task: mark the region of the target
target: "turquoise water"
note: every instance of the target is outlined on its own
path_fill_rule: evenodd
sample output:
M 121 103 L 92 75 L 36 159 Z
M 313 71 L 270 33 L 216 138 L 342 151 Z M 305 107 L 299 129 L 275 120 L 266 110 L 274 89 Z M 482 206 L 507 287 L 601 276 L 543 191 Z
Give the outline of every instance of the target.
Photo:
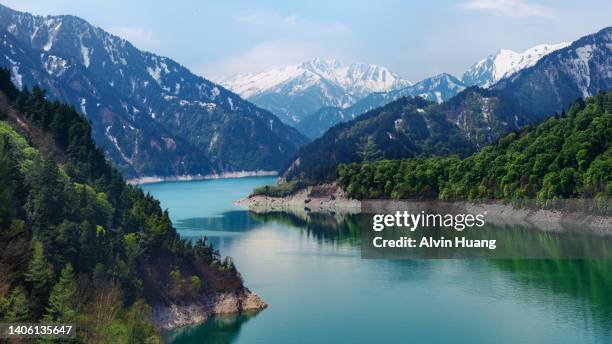
M 141 186 L 161 200 L 162 207 L 169 209 L 174 223 L 182 236 L 192 238 L 207 235 L 223 255 L 232 256 L 248 287 L 269 303 L 269 308 L 256 314 L 216 317 L 203 324 L 167 333 L 166 340 L 176 343 L 370 343 L 374 342 L 459 343 L 612 343 L 612 263 L 608 261 L 542 260 L 361 260 L 359 235 L 354 222 L 331 217 L 302 217 L 288 214 L 252 215 L 231 202 L 248 194 L 253 187 L 274 182 L 274 178 L 244 178 L 205 181 L 156 183 Z

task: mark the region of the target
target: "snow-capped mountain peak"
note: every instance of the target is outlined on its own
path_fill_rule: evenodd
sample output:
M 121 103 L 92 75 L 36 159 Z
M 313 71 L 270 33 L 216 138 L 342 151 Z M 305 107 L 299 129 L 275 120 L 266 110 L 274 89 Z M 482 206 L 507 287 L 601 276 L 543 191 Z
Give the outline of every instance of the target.
M 402 78 L 385 67 L 372 64 L 356 63 L 345 65 L 340 60 L 315 58 L 296 65 L 269 68 L 261 72 L 240 74 L 216 80 L 246 98 L 260 94 L 288 81 L 297 78 L 315 79 L 319 80 L 324 79 L 346 88 L 347 92 L 360 98 L 372 92 L 381 92 L 412 85 L 410 81 Z
M 323 76 L 329 77 L 333 77 L 334 71 L 342 68 L 343 64 L 339 60 L 333 59 L 327 59 L 316 58 L 309 60 L 302 63 L 299 66 L 304 69 Z
M 289 122 L 297 122 L 304 116 L 323 107 L 332 106 L 344 108 L 349 106 L 373 92 L 384 92 L 402 88 L 411 85 L 409 81 L 392 72 L 385 67 L 371 64 L 361 63 L 343 64 L 340 60 L 315 58 L 298 64 L 281 67 L 270 68 L 258 73 L 246 73 L 216 80 L 221 84 L 262 107 L 272 111 Z
M 515 73 L 523 69 L 533 66 L 543 57 L 548 54 L 559 49 L 567 47 L 570 43 L 566 42 L 562 42 L 557 44 L 541 44 L 530 48 L 520 53 L 506 49 L 499 50 L 496 54 L 490 55 L 471 66 L 463 75 L 462 80 L 466 85 L 477 85 L 483 87 L 489 87 L 498 81 Z
M 333 81 L 347 90 L 349 94 L 361 98 L 372 92 L 383 92 L 411 85 L 412 83 L 400 77 L 392 72 L 387 68 L 372 64 L 360 63 L 354 63 L 349 65 L 345 65 L 341 62 L 337 60 L 324 60 L 317 58 L 301 63 L 301 67 L 325 79 Z
M 214 80 L 229 88 L 243 97 L 247 98 L 269 90 L 275 86 L 286 82 L 303 74 L 303 71 L 299 65 L 291 65 L 283 67 L 275 68 L 270 68 L 258 73 L 244 73 L 225 78 L 219 78 Z

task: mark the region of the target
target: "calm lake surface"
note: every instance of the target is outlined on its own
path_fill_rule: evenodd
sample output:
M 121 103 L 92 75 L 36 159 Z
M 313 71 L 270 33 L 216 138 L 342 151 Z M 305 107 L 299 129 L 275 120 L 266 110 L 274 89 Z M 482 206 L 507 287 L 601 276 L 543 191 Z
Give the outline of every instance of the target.
M 256 186 L 275 183 L 275 178 L 243 178 L 200 181 L 155 183 L 141 186 L 160 200 L 163 208 L 168 208 L 175 225 L 183 237 L 195 239 L 206 235 L 223 254 L 232 256 L 248 287 L 269 303 L 269 308 L 256 314 L 216 317 L 203 324 L 167 333 L 166 340 L 175 343 L 368 343 L 382 342 L 405 343 L 612 343 L 612 262 L 603 260 L 362 260 L 359 227 L 350 221 L 338 221 L 332 216 L 317 218 L 286 214 L 253 215 L 231 202 L 247 195 Z

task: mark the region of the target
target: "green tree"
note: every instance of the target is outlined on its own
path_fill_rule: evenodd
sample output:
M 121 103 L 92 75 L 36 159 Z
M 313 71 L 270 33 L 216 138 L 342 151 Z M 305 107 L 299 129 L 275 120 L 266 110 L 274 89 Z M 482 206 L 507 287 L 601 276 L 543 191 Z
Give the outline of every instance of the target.
M 31 170 L 26 178 L 30 191 L 25 206 L 29 221 L 35 233 L 39 234 L 40 239 L 48 248 L 53 239 L 49 230 L 49 227 L 58 223 L 60 219 L 64 218 L 63 198 L 65 197 L 64 188 L 60 179 L 58 168 L 52 158 L 37 158 L 34 162 Z
M 77 292 L 77 286 L 72 266 L 69 262 L 62 270 L 60 276 L 59 281 L 54 285 L 49 298 L 48 306 L 46 310 L 45 320 L 57 322 L 69 322 L 74 321 L 77 310 L 76 308 L 77 304 L 76 300 Z
M 220 290 L 235 290 L 243 285 L 232 264 L 226 264 L 233 270 L 224 272 L 207 269 L 210 262 L 219 260 L 219 254 L 208 244 L 195 248 L 193 244 L 181 238 L 173 227 L 167 212 L 162 211 L 159 201 L 136 186 L 127 185 L 119 172 L 108 163 L 102 150 L 96 147 L 89 122 L 71 106 L 55 101 L 47 101 L 41 88 L 19 91 L 10 83 L 10 70 L 0 68 L 0 96 L 11 110 L 12 121 L 7 123 L 5 113 L 0 112 L 0 287 L 10 291 L 0 296 L 0 318 L 14 320 L 39 321 L 44 317 L 50 321 L 65 321 L 77 323 L 78 342 L 162 342 L 153 324 L 150 307 L 142 300 L 170 300 L 167 271 L 184 271 L 190 278 L 180 278 L 182 292 L 178 294 L 181 302 L 201 295 L 199 288 L 217 283 Z M 111 283 L 113 292 L 100 292 Z M 17 122 L 30 134 L 14 127 Z M 208 272 L 190 275 L 203 268 Z M 78 272 L 78 293 L 74 272 Z M 241 283 L 229 285 L 226 280 Z
M 41 315 L 53 278 L 53 270 L 52 266 L 46 259 L 42 243 L 38 239 L 33 239 L 33 253 L 26 272 L 25 274 L 25 278 L 31 285 L 31 293 L 34 303 L 34 317 L 37 318 Z
M 466 199 L 470 200 L 494 198 L 508 200 L 519 206 L 527 199 L 537 198 L 539 205 L 546 207 L 560 205 L 556 200 L 564 198 L 595 198 L 595 203 L 586 205 L 601 211 L 608 208 L 605 203 L 612 193 L 612 178 L 609 172 L 612 167 L 612 114 L 608 105 L 612 96 L 612 91 L 576 103 L 564 116 L 548 119 L 537 125 L 524 127 L 502 138 L 497 142 L 464 159 L 453 157 L 411 158 L 399 162 L 390 160 L 368 161 L 338 167 L 337 182 L 354 198 L 415 198 Z M 376 151 L 374 140 L 370 136 L 361 154 L 369 156 Z
M 5 144 L 3 138 L 0 136 L 0 228 L 7 228 L 14 214 L 14 210 L 12 202 L 12 184 L 9 172 L 9 163 L 5 151 Z
M 383 155 L 382 151 L 379 149 L 377 144 L 372 136 L 369 136 L 366 143 L 363 147 L 361 151 L 359 153 L 363 160 L 364 161 L 375 161 L 381 159 Z
M 25 322 L 31 320 L 31 316 L 29 302 L 25 291 L 20 285 L 12 290 L 8 297 L 7 302 L 5 313 L 5 321 L 10 322 Z
M 152 344 L 157 343 L 163 343 L 159 337 L 158 330 L 152 324 L 152 312 L 151 307 L 146 304 L 143 300 L 138 300 L 125 312 L 123 324 L 127 327 L 127 335 L 125 339 L 125 343 L 148 343 Z

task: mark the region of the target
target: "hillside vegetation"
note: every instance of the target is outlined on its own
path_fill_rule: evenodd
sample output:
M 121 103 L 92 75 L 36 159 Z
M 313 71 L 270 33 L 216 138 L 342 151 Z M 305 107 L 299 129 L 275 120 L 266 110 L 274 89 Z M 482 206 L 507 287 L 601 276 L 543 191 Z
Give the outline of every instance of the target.
M 167 212 L 162 210 L 158 201 L 137 187 L 127 185 L 117 170 L 110 166 L 91 138 L 91 128 L 88 122 L 69 105 L 45 100 L 44 92 L 38 88 L 21 92 L 12 85 L 9 70 L 0 69 L 0 322 L 32 322 L 75 323 L 79 341 L 94 342 L 160 342 L 159 334 L 150 321 L 151 305 L 190 301 L 208 293 L 243 289 L 241 279 L 230 260 L 220 261 L 220 257 L 204 239 L 195 244 L 181 239 L 172 225 Z
M 474 151 L 474 147 L 463 137 L 459 129 L 445 118 L 445 114 L 438 110 L 439 106 L 419 97 L 414 98 L 406 97 L 365 113 L 353 120 L 334 126 L 321 137 L 300 149 L 297 158 L 284 174 L 288 180 L 297 179 L 310 183 L 333 180 L 336 175 L 337 164 L 344 163 L 422 156 L 442 155 L 454 153 L 466 155 Z
M 575 103 L 566 114 L 551 118 L 537 125 L 525 127 L 502 138 L 495 143 L 464 159 L 454 156 L 366 162 L 340 165 L 338 169 L 338 183 L 347 190 L 351 197 L 360 199 L 371 198 L 391 198 L 398 199 L 421 198 L 435 198 L 443 200 L 466 199 L 501 199 L 518 201 L 528 199 L 536 199 L 541 206 L 558 199 L 575 198 L 594 198 L 603 202 L 612 195 L 612 103 L 612 92 L 607 92 Z

